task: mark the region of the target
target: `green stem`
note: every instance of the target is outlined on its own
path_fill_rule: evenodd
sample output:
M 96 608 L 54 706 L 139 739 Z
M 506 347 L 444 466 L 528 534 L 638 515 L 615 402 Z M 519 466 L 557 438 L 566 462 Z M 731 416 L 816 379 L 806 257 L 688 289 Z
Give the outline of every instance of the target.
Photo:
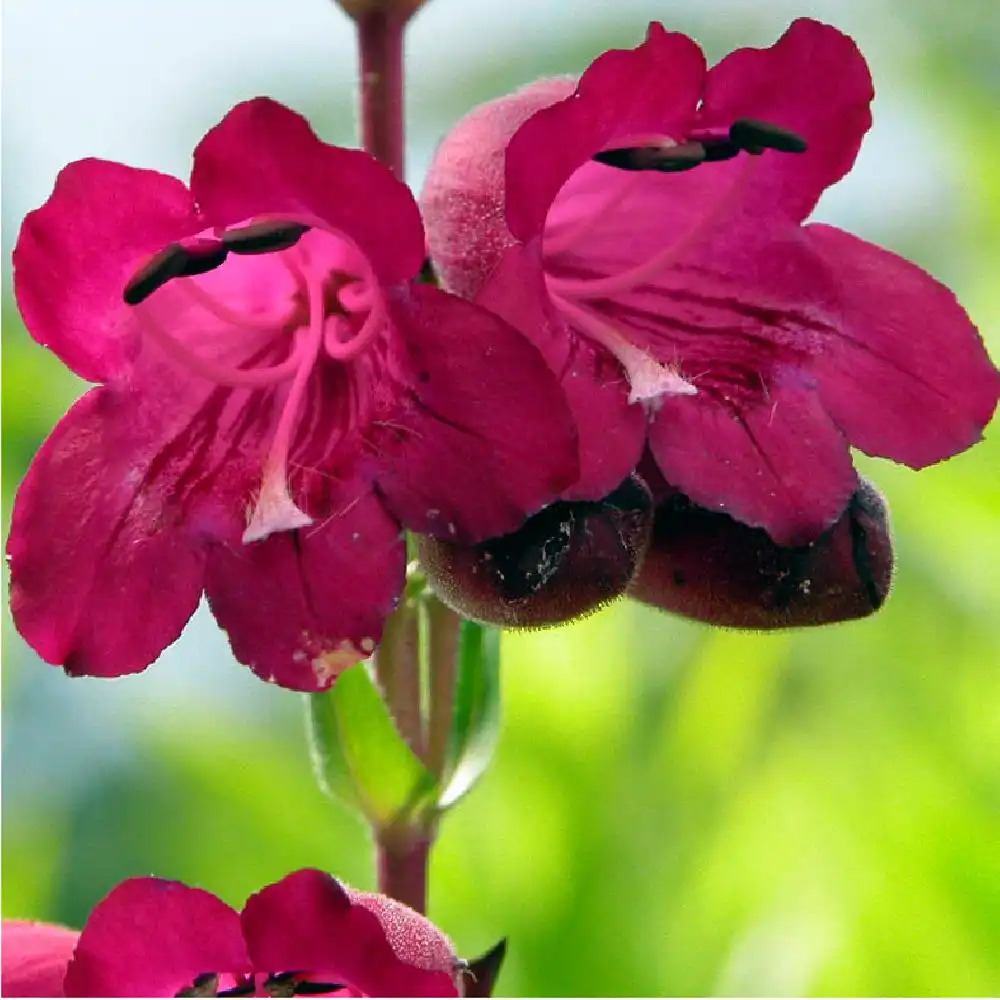
M 440 775 L 444 768 L 453 721 L 458 664 L 458 643 L 461 620 L 458 615 L 430 593 L 426 598 L 429 657 L 429 710 L 427 744 L 424 762 L 433 774 Z

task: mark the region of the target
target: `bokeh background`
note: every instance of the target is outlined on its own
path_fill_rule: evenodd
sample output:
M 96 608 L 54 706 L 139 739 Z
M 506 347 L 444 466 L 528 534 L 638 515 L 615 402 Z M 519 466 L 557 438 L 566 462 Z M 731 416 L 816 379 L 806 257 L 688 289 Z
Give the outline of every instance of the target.
M 569 628 L 504 638 L 504 733 L 495 767 L 445 823 L 432 869 L 431 914 L 469 956 L 508 934 L 512 949 L 498 989 L 504 994 L 997 994 L 1000 976 L 1000 427 L 980 448 L 919 475 L 882 463 L 860 461 L 888 495 L 894 517 L 898 570 L 893 597 L 875 619 L 813 631 L 766 635 L 711 630 L 624 603 Z M 366 829 L 318 793 L 309 772 L 298 695 L 267 688 L 235 663 L 208 615 L 200 612 L 183 637 L 145 675 L 114 681 L 70 680 L 35 657 L 4 621 L 3 720 L 3 914 L 75 924 L 120 878 L 148 872 L 201 884 L 237 906 L 253 890 L 299 866 L 323 866 L 361 887 L 373 885 Z M 993 0 L 687 1 L 433 0 L 414 24 L 410 40 L 411 177 L 418 183 L 436 140 L 470 106 L 540 75 L 578 70 L 605 47 L 637 44 L 650 17 L 694 34 L 714 59 L 740 44 L 768 44 L 800 13 L 826 18 L 854 35 L 870 60 L 877 84 L 876 123 L 853 173 L 825 198 L 817 215 L 905 254 L 951 284 L 1000 354 L 1000 6 Z M 11 300 L 9 255 L 22 215 L 47 197 L 60 165 L 95 154 L 186 176 L 193 144 L 236 101 L 264 92 L 308 113 L 324 139 L 351 143 L 354 63 L 349 24 L 329 0 L 14 1 L 3 9 L 3 523 L 15 489 L 41 439 L 83 386 L 25 335 Z

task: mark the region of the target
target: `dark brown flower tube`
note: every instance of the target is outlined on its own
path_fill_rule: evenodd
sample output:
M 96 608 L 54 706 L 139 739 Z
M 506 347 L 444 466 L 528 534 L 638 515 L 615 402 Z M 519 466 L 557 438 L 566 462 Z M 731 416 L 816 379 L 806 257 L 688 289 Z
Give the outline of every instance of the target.
M 747 527 L 726 515 L 702 509 L 680 493 L 669 496 L 657 506 L 651 542 L 642 569 L 628 595 L 639 601 L 710 624 L 747 629 L 773 629 L 825 624 L 864 617 L 880 609 L 890 589 L 893 561 L 887 506 L 877 489 L 863 480 L 839 520 L 812 544 L 793 548 L 779 547 L 763 530 Z
M 443 601 L 467 618 L 509 627 L 543 627 L 565 622 L 594 611 L 623 594 L 637 572 L 649 540 L 653 514 L 650 493 L 639 477 L 633 475 L 603 500 L 591 502 L 556 502 L 529 519 L 518 531 L 471 547 L 425 536 L 420 537 L 417 556 L 431 585 Z

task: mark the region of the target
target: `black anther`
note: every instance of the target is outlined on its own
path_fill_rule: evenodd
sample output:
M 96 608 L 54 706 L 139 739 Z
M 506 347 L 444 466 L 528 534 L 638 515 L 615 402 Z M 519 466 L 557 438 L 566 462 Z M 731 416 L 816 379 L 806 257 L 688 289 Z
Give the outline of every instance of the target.
M 753 154 L 758 154 L 769 148 L 782 152 L 801 153 L 807 150 L 807 142 L 803 137 L 792 131 L 767 122 L 753 119 L 739 119 L 730 126 L 729 133 L 730 140 L 739 147 Z
M 227 231 L 220 237 L 226 249 L 236 254 L 253 255 L 280 251 L 294 246 L 309 228 L 305 225 L 287 221 L 249 223 L 246 227 Z
M 607 150 L 598 153 L 593 157 L 595 161 L 624 170 L 639 171 L 677 172 L 692 169 L 706 160 L 706 148 L 699 142 L 687 142 L 672 146 L 656 146 L 623 148 Z
M 219 267 L 226 259 L 229 253 L 225 246 L 213 245 L 207 250 L 195 252 L 188 248 L 184 248 L 186 260 L 181 276 L 192 276 L 204 273 Z
M 198 997 L 215 997 L 217 993 L 219 977 L 216 973 L 203 973 L 194 978 L 192 985 L 177 992 L 174 996 L 179 998 Z
M 174 278 L 183 275 L 188 264 L 188 254 L 180 244 L 172 243 L 156 254 L 132 277 L 123 290 L 123 299 L 127 305 L 138 305 L 155 291 Z
M 699 140 L 705 151 L 705 162 L 717 162 L 729 160 L 738 156 L 741 151 L 740 147 L 728 139 L 718 138 L 709 138 Z
M 296 984 L 293 996 L 320 995 L 337 991 L 345 988 L 343 984 L 304 981 Z

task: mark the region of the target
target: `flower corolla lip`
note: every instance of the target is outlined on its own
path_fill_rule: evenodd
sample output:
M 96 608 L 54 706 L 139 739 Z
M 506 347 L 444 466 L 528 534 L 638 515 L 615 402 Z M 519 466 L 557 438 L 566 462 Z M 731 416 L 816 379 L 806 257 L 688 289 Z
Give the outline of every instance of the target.
M 54 925 L 4 920 L 2 985 L 4 996 L 215 996 L 231 990 L 227 995 L 293 995 L 296 989 L 315 995 L 383 996 L 457 996 L 462 966 L 449 939 L 423 916 L 387 896 L 354 890 L 322 871 L 304 868 L 250 896 L 240 913 L 204 890 L 160 878 L 133 878 L 119 884 L 94 908 L 80 934 Z
M 370 655 L 401 592 L 405 569 L 404 529 L 470 542 L 512 530 L 558 495 L 577 475 L 576 429 L 559 385 L 535 346 L 493 313 L 417 280 L 426 252 L 419 210 L 410 191 L 369 154 L 323 144 L 302 117 L 268 98 L 237 105 L 195 149 L 190 187 L 163 174 L 90 158 L 64 168 L 47 203 L 26 217 L 14 253 L 16 297 L 29 333 L 83 378 L 100 384 L 77 402 L 41 447 L 16 498 L 9 541 L 12 611 L 19 631 L 43 658 L 75 674 L 113 676 L 143 670 L 181 631 L 204 592 L 238 659 L 265 679 L 305 691 L 328 687 L 343 668 Z
M 666 481 L 698 505 L 762 529 L 781 545 L 799 546 L 817 538 L 839 518 L 858 486 L 849 447 L 920 468 L 956 454 L 977 442 L 996 408 L 1000 379 L 974 326 L 951 292 L 917 265 L 830 225 L 806 222 L 823 192 L 850 171 L 871 121 L 872 81 L 863 57 L 849 36 L 811 19 L 798 19 L 770 48 L 736 50 L 710 69 L 696 43 L 655 23 L 637 49 L 604 52 L 577 78 L 546 79 L 475 109 L 443 140 L 420 195 L 431 255 L 445 286 L 491 309 L 530 335 L 562 378 L 580 433 L 581 477 L 564 499 L 591 499 L 605 494 L 635 467 L 647 445 Z

